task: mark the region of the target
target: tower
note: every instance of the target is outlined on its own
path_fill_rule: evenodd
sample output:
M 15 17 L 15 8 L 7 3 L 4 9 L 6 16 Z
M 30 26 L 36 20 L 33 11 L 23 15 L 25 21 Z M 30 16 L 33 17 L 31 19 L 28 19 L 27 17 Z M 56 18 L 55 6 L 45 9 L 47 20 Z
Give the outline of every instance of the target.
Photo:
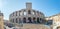
M 4 29 L 3 18 L 3 12 L 2 14 L 0 10 L 0 29 Z
M 27 10 L 31 10 L 32 8 L 32 3 L 31 2 L 27 2 L 26 4 L 26 8 Z

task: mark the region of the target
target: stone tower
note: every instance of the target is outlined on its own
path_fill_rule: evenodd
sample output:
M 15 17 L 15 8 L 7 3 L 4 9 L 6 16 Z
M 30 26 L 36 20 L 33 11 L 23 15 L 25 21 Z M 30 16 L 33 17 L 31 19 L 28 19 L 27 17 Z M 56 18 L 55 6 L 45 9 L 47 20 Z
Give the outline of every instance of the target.
M 0 10 L 0 29 L 4 29 L 3 18 L 3 12 L 2 14 Z

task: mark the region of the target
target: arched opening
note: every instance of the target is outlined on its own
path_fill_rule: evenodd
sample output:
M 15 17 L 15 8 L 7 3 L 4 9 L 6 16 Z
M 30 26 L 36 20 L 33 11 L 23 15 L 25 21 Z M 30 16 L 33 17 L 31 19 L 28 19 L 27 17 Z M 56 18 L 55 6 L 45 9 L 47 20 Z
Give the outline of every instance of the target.
M 37 19 L 37 23 L 40 23 L 39 18 L 38 16 Z
M 21 12 L 22 11 L 19 11 L 19 17 Z
M 32 14 L 35 15 L 35 12 L 33 10 Z
M 36 23 L 36 19 L 37 18 L 33 17 L 33 23 Z
M 22 15 L 22 12 L 20 12 L 20 15 Z
M 24 16 L 23 21 L 23 23 L 26 23 L 26 18 Z
M 19 20 L 19 24 L 23 22 L 22 21 L 20 17 Z
M 26 15 L 26 11 L 25 10 L 23 14 Z
M 41 17 L 39 21 L 40 21 L 41 24 L 43 21 Z
M 32 23 L 31 17 L 28 17 L 28 23 Z
M 32 11 L 28 10 L 28 14 L 31 14 L 31 12 Z

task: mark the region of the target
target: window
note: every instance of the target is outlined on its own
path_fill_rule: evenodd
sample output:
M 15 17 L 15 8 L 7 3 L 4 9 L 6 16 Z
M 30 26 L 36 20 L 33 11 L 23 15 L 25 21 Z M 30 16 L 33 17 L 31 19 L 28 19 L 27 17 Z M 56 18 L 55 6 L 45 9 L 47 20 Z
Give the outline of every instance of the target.
M 31 11 L 29 9 L 28 14 L 31 14 Z
M 26 15 L 26 12 L 24 10 L 24 15 Z
M 26 18 L 23 18 L 23 23 L 26 23 Z

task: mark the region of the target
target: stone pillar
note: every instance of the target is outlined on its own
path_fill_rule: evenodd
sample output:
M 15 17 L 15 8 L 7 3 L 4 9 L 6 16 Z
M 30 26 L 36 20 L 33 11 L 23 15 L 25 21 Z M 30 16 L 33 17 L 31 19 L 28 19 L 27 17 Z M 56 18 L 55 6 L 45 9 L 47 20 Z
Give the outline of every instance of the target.
M 18 17 L 19 15 L 19 10 L 17 13 Z

